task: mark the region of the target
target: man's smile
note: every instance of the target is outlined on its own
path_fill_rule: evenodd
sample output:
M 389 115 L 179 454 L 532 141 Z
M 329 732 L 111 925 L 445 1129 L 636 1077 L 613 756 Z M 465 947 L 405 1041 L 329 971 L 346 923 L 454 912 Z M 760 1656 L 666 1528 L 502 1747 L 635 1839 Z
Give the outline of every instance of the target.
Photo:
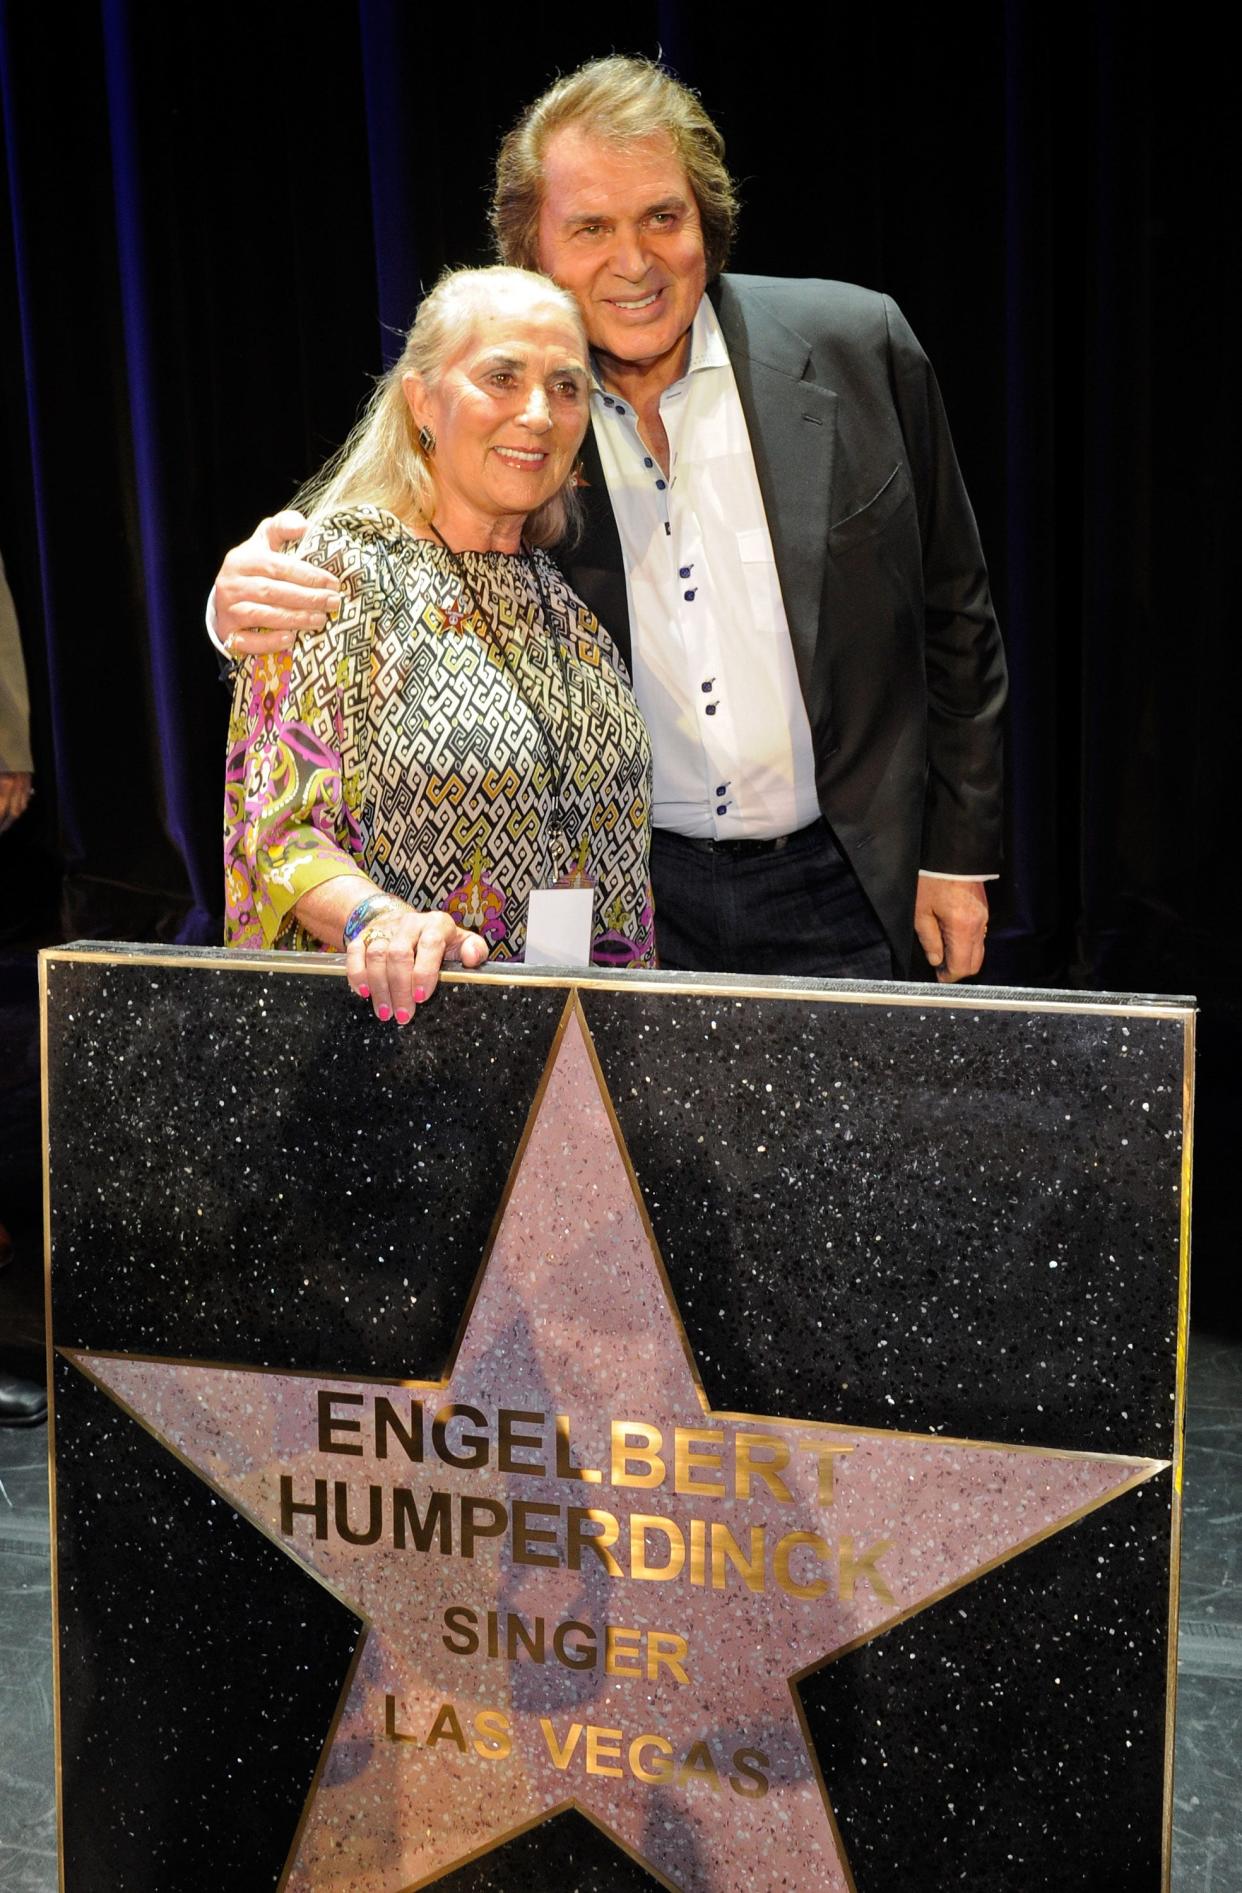
M 641 312 L 653 306 L 662 295 L 662 289 L 655 289 L 638 298 L 623 299 L 618 297 L 606 298 L 612 307 L 624 312 Z

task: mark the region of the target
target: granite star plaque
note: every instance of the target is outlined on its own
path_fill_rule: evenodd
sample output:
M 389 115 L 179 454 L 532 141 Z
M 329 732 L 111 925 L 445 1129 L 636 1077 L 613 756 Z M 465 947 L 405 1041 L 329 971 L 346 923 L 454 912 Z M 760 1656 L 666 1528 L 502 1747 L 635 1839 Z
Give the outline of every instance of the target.
M 1048 1780 L 1035 1793 L 1062 1825 L 1041 1865 L 1022 1833 L 991 1835 L 1029 1765 L 1022 1752 L 973 1770 L 988 1839 L 960 1842 L 957 1730 L 916 1764 L 951 1668 L 964 1737 L 1033 1713 L 1054 1776 L 1074 1754 L 1083 1676 L 1122 1650 L 1106 1772 L 1125 1774 L 1137 1740 L 1153 1804 L 1112 1809 L 1153 1889 L 1161 1884 L 1170 1517 L 1175 1410 L 1185 1017 L 1166 1007 L 1082 1008 L 1115 1035 L 1122 1070 L 1153 1023 L 1168 1042 L 1145 1044 L 1139 1136 L 1156 1108 L 1165 1183 L 1149 1199 L 1166 1245 L 1146 1275 L 1124 1260 L 1166 1332 L 1112 1315 L 1123 1359 L 1097 1362 L 1094 1377 L 1124 1376 L 1092 1436 L 1065 1430 L 1076 1409 L 1037 1355 L 1085 1300 L 1060 1293 L 1117 1181 L 1107 1111 L 1099 1102 L 1080 1155 L 1109 1170 L 1098 1200 L 1074 1204 L 1088 1169 L 1032 1166 L 1030 1106 L 1010 1098 L 1009 1200 L 996 1200 L 998 1151 L 980 1139 L 968 1036 L 1019 1020 L 1028 1079 L 1062 1071 L 1070 1039 L 1032 1063 L 1030 1041 L 1076 1015 L 971 994 L 973 1016 L 888 989 L 712 992 L 673 983 L 462 979 L 403 1041 L 358 1024 L 336 982 L 228 960 L 159 956 L 151 990 L 192 982 L 207 1039 L 264 1040 L 307 1077 L 337 1069 L 347 1044 L 380 1097 L 342 1143 L 342 1114 L 294 1110 L 288 1078 L 257 1094 L 226 1055 L 205 1080 L 235 1144 L 206 1203 L 202 1157 L 152 1183 L 155 1111 L 117 1127 L 130 1175 L 60 1193 L 53 1135 L 53 1290 L 66 1255 L 57 1426 L 67 1889 L 102 1884 L 73 1852 L 77 1824 L 97 1793 L 79 1700 L 131 1691 L 121 1658 L 177 1693 L 176 1632 L 194 1590 L 187 1645 L 215 1644 L 210 1573 L 240 1560 L 263 1571 L 244 1661 L 253 1668 L 249 1726 L 281 1728 L 266 1798 L 238 1753 L 228 1836 L 197 1841 L 237 1885 L 400 1893 L 423 1885 L 541 1887 L 575 1858 L 582 1884 L 695 1890 L 943 1886 L 1009 1841 L 1010 1869 L 988 1885 L 1071 1886 L 1076 1806 Z M 1039 1222 L 1042 1328 L 1011 1243 L 992 1262 L 1019 1318 L 1006 1326 L 978 1277 L 976 1219 L 997 1231 L 1020 1179 L 1072 1212 Z M 895 1100 L 892 1047 L 903 1036 L 947 1066 L 913 1101 L 932 1121 L 917 1157 L 921 1207 L 873 1147 Z M 50 1109 L 70 1144 L 90 1142 L 55 1074 L 55 980 L 85 980 L 100 1019 L 121 999 L 129 1036 L 147 962 L 78 956 L 49 965 Z M 925 1803 L 896 1806 L 923 1879 L 886 1865 L 859 1789 L 876 1737 L 905 1742 Z M 250 1248 L 243 1297 L 222 1322 L 210 1303 L 211 1246 L 236 1261 Z M 225 1677 L 196 1704 L 215 1748 L 243 1748 Z M 703 1099 L 705 1067 L 752 1103 L 662 1123 L 672 1103 Z M 916 1394 L 888 1390 L 887 1350 L 922 1333 Z M 121 1303 L 102 1322 L 87 1252 L 119 1264 Z M 268 1814 L 265 1848 L 238 1872 L 237 1809 Z M 728 1233 L 701 1182 L 707 1152 L 732 1197 Z M 755 1283 L 781 1290 L 785 1322 L 753 1323 Z M 705 1290 L 731 1325 L 730 1357 L 717 1354 Z M 1049 1656 L 1068 1673 L 1061 1713 L 1045 1699 Z M 905 1275 L 907 1300 L 877 1316 L 877 1286 Z M 118 1597 L 154 1608 L 118 1638 Z M 1048 1126 L 1065 1084 L 1031 1086 Z M 1127 1557 L 1145 1566 L 1122 1599 L 1111 1594 Z M 499 1079 L 498 1124 L 470 1111 Z M 827 1206 L 862 1176 L 868 1206 Z M 137 1774 L 152 1731 L 135 1729 L 127 1759 Z M 1015 1067 L 1001 1057 L 992 1076 L 1001 1107 Z M 274 1200 L 302 1238 L 274 1241 Z M 907 1222 L 936 1259 L 913 1268 Z M 1078 1590 L 1068 1637 L 1055 1600 Z M 995 1660 L 999 1626 L 1021 1653 Z M 844 1697 L 824 1685 L 855 1664 Z

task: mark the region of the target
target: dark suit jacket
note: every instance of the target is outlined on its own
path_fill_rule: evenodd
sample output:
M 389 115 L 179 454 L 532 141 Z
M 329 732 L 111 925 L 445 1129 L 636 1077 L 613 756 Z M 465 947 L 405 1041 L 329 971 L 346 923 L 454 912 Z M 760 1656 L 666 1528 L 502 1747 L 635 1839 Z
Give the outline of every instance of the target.
M 880 294 L 839 282 L 724 276 L 709 291 L 721 322 L 747 423 L 813 739 L 819 803 L 884 926 L 900 968 L 909 962 L 918 867 L 963 874 L 991 872 L 1000 864 L 1001 716 L 1006 690 L 1005 664 L 977 534 L 932 369 L 896 305 Z M 592 432 L 584 445 L 586 532 L 563 562 L 571 582 L 630 660 L 628 609 L 622 551 Z

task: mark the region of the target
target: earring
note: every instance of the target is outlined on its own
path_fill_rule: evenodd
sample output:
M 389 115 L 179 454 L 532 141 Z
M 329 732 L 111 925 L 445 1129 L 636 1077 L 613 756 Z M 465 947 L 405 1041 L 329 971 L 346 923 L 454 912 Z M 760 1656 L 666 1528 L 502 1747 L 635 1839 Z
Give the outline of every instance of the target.
M 426 425 L 422 425 L 419 430 L 418 437 L 418 444 L 425 455 L 429 457 L 434 455 L 436 444 L 436 438 L 434 434 Z

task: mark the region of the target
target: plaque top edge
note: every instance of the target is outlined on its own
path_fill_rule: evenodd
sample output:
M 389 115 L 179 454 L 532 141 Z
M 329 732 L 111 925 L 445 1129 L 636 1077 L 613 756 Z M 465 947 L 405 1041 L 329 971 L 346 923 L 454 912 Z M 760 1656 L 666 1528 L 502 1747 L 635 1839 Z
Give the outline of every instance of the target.
M 595 968 L 560 969 L 505 963 L 472 971 L 445 968 L 441 976 L 446 983 L 552 986 L 562 989 L 697 994 L 712 997 L 799 997 L 849 1003 L 909 1006 L 940 1010 L 1015 1010 L 1093 1012 L 1154 1015 L 1190 1020 L 1198 1010 L 1195 996 L 988 985 L 937 986 L 927 982 L 889 982 L 825 979 L 789 976 Z M 244 951 L 233 948 L 116 941 L 79 940 L 40 950 L 39 963 L 48 967 L 62 963 L 163 966 L 170 969 L 344 977 L 344 954 Z

